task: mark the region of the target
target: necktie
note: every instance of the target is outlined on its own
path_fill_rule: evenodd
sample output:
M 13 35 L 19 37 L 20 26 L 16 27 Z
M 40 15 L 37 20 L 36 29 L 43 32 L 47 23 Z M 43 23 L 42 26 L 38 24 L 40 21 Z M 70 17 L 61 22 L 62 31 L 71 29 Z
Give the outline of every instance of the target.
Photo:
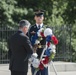
M 38 25 L 38 29 L 40 29 L 40 25 Z

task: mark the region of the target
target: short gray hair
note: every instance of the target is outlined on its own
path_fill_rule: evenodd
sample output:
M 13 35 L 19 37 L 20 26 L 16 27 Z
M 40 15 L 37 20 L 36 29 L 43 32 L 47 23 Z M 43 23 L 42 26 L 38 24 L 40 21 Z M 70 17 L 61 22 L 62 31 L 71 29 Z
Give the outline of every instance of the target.
M 31 25 L 29 21 L 27 20 L 21 20 L 19 23 L 19 27 L 22 28 L 25 26 L 28 27 Z

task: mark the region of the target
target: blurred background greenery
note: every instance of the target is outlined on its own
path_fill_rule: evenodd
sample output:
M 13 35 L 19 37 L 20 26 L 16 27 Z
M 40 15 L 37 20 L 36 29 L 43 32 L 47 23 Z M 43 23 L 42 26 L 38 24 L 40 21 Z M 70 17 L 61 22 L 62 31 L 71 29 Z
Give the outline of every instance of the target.
M 76 62 L 76 28 L 75 30 L 76 26 L 76 0 L 0 0 L 0 61 L 1 63 L 7 59 L 8 59 L 8 57 L 7 50 L 8 52 L 7 44 L 7 40 L 9 36 L 10 36 L 17 30 L 18 26 L 18 22 L 23 19 L 26 19 L 30 21 L 32 25 L 35 23 L 34 18 L 34 10 L 37 9 L 44 9 L 45 11 L 45 17 L 44 24 L 52 28 L 53 30 L 53 31 L 59 40 L 59 44 L 57 46 L 57 52 L 55 60 L 62 61 L 69 61 Z

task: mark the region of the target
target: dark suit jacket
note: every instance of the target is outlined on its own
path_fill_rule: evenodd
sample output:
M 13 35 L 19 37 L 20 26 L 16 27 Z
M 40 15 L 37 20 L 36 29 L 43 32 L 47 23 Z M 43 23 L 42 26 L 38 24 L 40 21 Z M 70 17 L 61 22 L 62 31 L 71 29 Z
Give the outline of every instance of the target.
M 33 25 L 30 29 L 28 34 L 31 42 L 32 38 L 35 34 L 30 33 L 34 31 L 35 32 L 37 32 L 39 30 L 36 25 Z M 43 48 L 38 48 L 37 51 L 38 57 L 39 59 L 43 50 Z M 44 36 L 43 40 L 40 41 L 41 45 L 45 45 L 46 43 L 46 38 Z M 44 28 L 44 25 L 43 26 Z
M 27 72 L 28 70 L 28 58 L 33 52 L 31 44 L 29 38 L 25 35 L 23 35 L 25 34 L 21 32 L 23 31 L 19 31 L 13 35 L 8 41 L 9 52 L 8 52 L 10 59 L 10 65 L 9 69 L 15 71 L 20 71 Z

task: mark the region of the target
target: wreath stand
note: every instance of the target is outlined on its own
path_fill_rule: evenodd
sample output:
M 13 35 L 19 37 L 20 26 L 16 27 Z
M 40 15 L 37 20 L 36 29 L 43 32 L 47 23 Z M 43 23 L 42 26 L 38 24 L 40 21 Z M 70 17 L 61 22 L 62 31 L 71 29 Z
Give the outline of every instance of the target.
M 48 64 L 50 65 L 51 63 L 55 73 L 55 75 L 59 75 L 57 73 L 57 71 L 54 64 L 53 65 L 53 61 L 52 61 Z M 50 71 L 50 67 L 48 67 L 48 75 L 51 75 L 49 71 Z
M 59 75 L 57 73 L 57 71 L 54 65 L 52 59 L 51 62 L 49 64 L 51 63 L 55 73 L 55 75 Z M 41 61 L 44 55 L 45 49 L 46 51 L 47 45 L 46 48 L 44 48 L 40 58 L 40 62 Z M 48 75 L 51 75 L 49 71 L 50 69 L 48 66 Z M 36 74 L 38 70 L 36 70 L 34 74 L 35 75 L 36 75 Z

